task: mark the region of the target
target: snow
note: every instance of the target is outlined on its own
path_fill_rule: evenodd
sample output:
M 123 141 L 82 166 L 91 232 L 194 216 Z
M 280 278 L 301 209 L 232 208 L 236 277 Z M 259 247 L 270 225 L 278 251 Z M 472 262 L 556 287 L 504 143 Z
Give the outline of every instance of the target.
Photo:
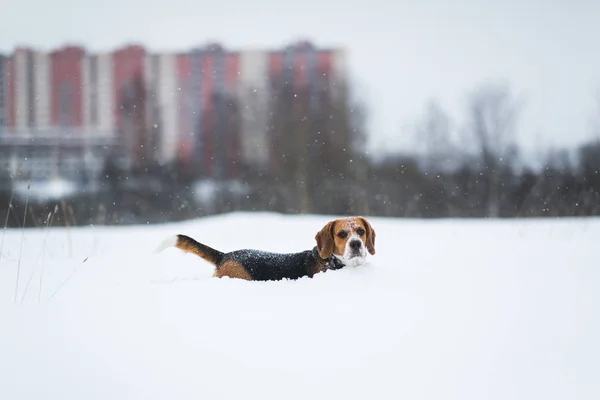
M 376 253 L 366 265 L 327 273 L 296 281 L 258 282 L 211 278 L 213 268 L 197 257 L 170 248 L 156 255 L 154 249 L 168 236 L 182 232 L 224 252 L 242 247 L 284 252 L 312 249 L 315 234 L 332 216 L 285 216 L 267 213 L 237 213 L 186 222 L 154 226 L 65 228 L 7 231 L 0 261 L 0 399 L 298 399 L 587 399 L 600 399 L 600 272 L 597 253 L 600 219 L 477 221 L 423 221 L 403 219 L 368 218 L 377 232 Z M 17 268 L 20 276 L 17 303 L 13 304 Z M 42 271 L 40 303 L 38 296 Z
M 28 198 L 33 201 L 50 201 L 63 199 L 74 195 L 78 193 L 78 186 L 73 182 L 57 177 L 53 177 L 46 181 L 37 181 L 31 184 L 29 182 L 21 181 L 15 183 L 15 194 L 21 198 Z

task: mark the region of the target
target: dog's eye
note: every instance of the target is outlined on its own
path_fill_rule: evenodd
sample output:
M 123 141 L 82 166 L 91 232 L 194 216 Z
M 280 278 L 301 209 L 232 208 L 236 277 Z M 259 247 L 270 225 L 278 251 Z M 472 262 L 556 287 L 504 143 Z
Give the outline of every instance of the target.
M 365 234 L 365 230 L 361 228 L 360 227 L 357 231 L 357 232 L 359 236 L 363 236 Z
M 342 238 L 342 239 L 347 237 L 347 233 L 344 231 L 342 231 L 338 233 L 338 237 Z

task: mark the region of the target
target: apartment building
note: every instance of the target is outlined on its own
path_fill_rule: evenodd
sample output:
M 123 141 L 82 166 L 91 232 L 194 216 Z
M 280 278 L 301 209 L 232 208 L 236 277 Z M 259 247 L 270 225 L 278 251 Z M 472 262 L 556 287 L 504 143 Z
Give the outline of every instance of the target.
M 47 52 L 26 48 L 17 48 L 9 55 L 0 57 L 0 167 L 6 170 L 14 167 L 14 159 L 54 154 L 41 162 L 34 175 L 42 177 L 49 171 L 63 171 L 51 166 L 59 160 L 71 157 L 83 161 L 72 163 L 80 168 L 90 156 L 105 157 L 105 152 L 96 151 L 98 147 L 109 147 L 120 154 L 132 168 L 153 160 L 163 164 L 180 162 L 210 178 L 225 179 L 234 178 L 245 165 L 267 169 L 279 151 L 270 136 L 283 132 L 273 132 L 269 116 L 277 91 L 286 85 L 307 90 L 310 95 L 310 111 L 318 113 L 320 108 L 318 92 L 327 91 L 334 95 L 347 79 L 344 50 L 318 48 L 307 42 L 298 42 L 281 49 L 268 50 L 258 49 L 229 50 L 218 44 L 212 43 L 184 52 L 154 53 L 138 45 L 130 45 L 106 53 L 94 53 L 77 46 L 67 46 Z M 230 159 L 240 160 L 231 164 Z

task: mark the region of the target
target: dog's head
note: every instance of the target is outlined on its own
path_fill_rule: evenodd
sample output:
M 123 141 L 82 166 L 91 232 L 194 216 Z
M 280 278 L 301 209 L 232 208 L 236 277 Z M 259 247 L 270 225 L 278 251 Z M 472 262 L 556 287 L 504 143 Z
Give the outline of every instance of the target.
M 347 266 L 356 266 L 362 264 L 366 261 L 367 251 L 373 256 L 375 253 L 375 232 L 368 221 L 362 217 L 349 217 L 341 219 L 333 220 L 328 223 L 317 233 L 315 237 L 319 254 L 323 258 L 327 258 L 332 254 L 335 256 Z

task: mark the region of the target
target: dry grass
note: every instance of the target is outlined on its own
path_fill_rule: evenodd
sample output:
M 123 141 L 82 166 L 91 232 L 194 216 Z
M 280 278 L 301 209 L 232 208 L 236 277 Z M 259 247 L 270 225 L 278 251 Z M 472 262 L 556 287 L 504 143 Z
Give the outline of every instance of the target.
M 45 264 L 46 245 L 49 229 L 52 225 L 55 216 L 58 210 L 58 205 L 55 205 L 54 210 L 48 213 L 47 217 L 44 223 L 45 225 L 44 232 L 45 230 L 44 240 L 41 255 L 41 267 L 39 280 L 38 297 L 38 305 L 41 301 L 41 297 L 43 285 L 44 268 Z M 36 271 L 35 266 L 32 271 L 22 296 L 20 304 L 22 305 L 27 294 L 31 283 Z
M 13 208 L 14 192 L 15 192 L 14 185 L 13 183 L 13 187 L 11 191 L 11 196 L 10 196 L 8 208 L 6 214 L 4 226 L 3 231 L 2 241 L 0 243 L 0 262 L 2 259 L 3 253 L 3 249 L 8 222 L 10 214 Z M 12 180 L 14 184 L 14 181 L 15 177 L 19 175 L 21 170 L 21 169 L 20 165 L 17 169 L 16 173 L 12 176 Z
M 52 225 L 55 216 L 58 210 L 58 205 L 55 205 L 54 211 L 48 214 L 47 223 L 46 223 L 44 240 L 42 250 L 42 261 L 40 274 L 38 294 L 38 304 L 41 300 L 42 289 L 43 283 L 43 278 L 45 259 L 45 250 L 49 229 Z
M 23 220 L 22 233 L 20 249 L 19 257 L 17 263 L 17 272 L 15 285 L 14 302 L 15 304 L 17 301 L 18 291 L 20 276 L 20 271 L 22 255 L 24 241 L 25 229 L 26 220 L 28 207 L 29 196 L 29 192 L 31 184 L 30 180 L 28 183 L 26 200 L 24 210 L 24 216 Z
M 54 205 L 53 210 L 44 215 L 36 211 L 36 207 L 29 202 L 30 198 L 31 181 L 28 181 L 27 192 L 22 216 L 24 220 L 20 221 L 19 208 L 15 206 L 17 198 L 15 194 L 16 190 L 14 183 L 21 174 L 20 164 L 16 172 L 10 176 L 13 184 L 6 214 L 4 220 L 2 239 L 0 243 L 0 260 L 9 259 L 16 264 L 16 272 L 14 290 L 13 303 L 17 303 L 19 297 L 21 306 L 27 297 L 38 272 L 37 264 L 40 265 L 38 280 L 37 303 L 41 303 L 44 289 L 45 266 L 47 245 L 49 234 L 55 220 L 61 220 L 67 230 L 69 258 L 73 255 L 72 227 L 77 225 L 77 219 L 72 206 L 63 200 L 59 203 Z M 41 253 L 28 278 L 24 289 L 22 285 L 22 256 L 25 249 L 25 229 L 29 221 L 36 228 L 42 227 L 44 231 L 44 238 Z M 22 232 L 18 258 L 10 257 L 3 252 L 10 217 L 15 219 Z M 108 214 L 104 204 L 99 204 L 96 222 L 101 225 L 106 225 Z M 53 298 L 87 260 L 87 256 L 56 289 L 49 297 L 48 301 Z

